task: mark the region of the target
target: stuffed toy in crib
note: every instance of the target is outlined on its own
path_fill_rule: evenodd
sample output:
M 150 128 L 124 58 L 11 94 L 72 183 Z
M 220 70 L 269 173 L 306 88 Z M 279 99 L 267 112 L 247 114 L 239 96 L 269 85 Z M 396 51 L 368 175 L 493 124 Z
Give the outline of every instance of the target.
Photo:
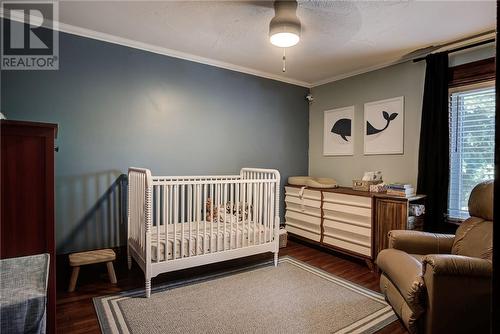
M 213 206 L 212 199 L 208 197 L 205 207 L 206 220 L 210 222 L 229 222 L 240 222 L 244 220 L 247 220 L 252 209 L 252 205 L 242 202 L 236 203 L 228 202 L 224 205 L 222 202 L 219 206 Z

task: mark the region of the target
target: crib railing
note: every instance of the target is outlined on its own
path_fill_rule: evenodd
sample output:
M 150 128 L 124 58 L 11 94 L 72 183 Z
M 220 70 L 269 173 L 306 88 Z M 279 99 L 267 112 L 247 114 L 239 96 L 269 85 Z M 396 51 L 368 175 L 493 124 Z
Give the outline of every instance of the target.
M 178 176 L 174 177 L 152 176 L 149 170 L 140 168 L 129 168 L 129 208 L 128 235 L 129 243 L 145 261 L 155 263 L 262 244 L 273 241 L 278 235 L 279 223 L 279 189 L 280 175 L 276 170 L 246 168 L 241 170 L 240 175 L 210 176 Z M 150 254 L 152 244 L 154 253 Z
M 149 170 L 141 168 L 129 168 L 128 177 L 128 262 L 129 270 L 131 266 L 131 252 L 134 251 L 136 256 L 140 258 L 142 263 L 147 263 L 147 248 L 150 247 L 150 242 L 148 242 L 148 237 L 151 226 L 151 192 L 152 178 Z M 145 270 L 142 264 L 142 269 Z

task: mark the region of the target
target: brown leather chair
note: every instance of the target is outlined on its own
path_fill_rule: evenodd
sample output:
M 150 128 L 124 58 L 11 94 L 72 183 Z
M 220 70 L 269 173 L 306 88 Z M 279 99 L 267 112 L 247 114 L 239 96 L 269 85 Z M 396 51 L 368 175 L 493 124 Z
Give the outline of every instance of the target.
M 478 184 L 472 191 L 468 204 L 470 217 L 460 225 L 455 235 L 438 234 L 414 231 L 395 230 L 388 233 L 389 249 L 382 250 L 377 257 L 377 264 L 382 273 L 380 279 L 380 286 L 382 293 L 411 333 L 489 333 L 489 325 L 491 289 L 492 261 L 493 181 Z

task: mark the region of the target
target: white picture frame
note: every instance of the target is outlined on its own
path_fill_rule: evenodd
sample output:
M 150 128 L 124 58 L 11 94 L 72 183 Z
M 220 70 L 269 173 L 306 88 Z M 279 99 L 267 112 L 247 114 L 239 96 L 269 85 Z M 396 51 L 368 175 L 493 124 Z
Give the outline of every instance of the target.
M 366 103 L 364 105 L 364 155 L 381 155 L 404 154 L 404 96 Z
M 323 144 L 323 156 L 345 156 L 354 154 L 354 114 L 355 110 L 354 106 L 347 106 L 349 107 L 338 108 L 324 111 L 324 121 Z

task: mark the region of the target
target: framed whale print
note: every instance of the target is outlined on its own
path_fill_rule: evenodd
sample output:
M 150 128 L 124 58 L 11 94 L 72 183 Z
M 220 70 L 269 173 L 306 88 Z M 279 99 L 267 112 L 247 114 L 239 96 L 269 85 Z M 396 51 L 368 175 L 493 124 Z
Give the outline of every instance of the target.
M 364 104 L 364 155 L 391 154 L 404 154 L 404 96 Z
M 323 146 L 323 156 L 329 156 L 354 155 L 354 135 L 353 131 L 354 111 L 354 106 L 347 107 L 324 111 L 324 123 Z

